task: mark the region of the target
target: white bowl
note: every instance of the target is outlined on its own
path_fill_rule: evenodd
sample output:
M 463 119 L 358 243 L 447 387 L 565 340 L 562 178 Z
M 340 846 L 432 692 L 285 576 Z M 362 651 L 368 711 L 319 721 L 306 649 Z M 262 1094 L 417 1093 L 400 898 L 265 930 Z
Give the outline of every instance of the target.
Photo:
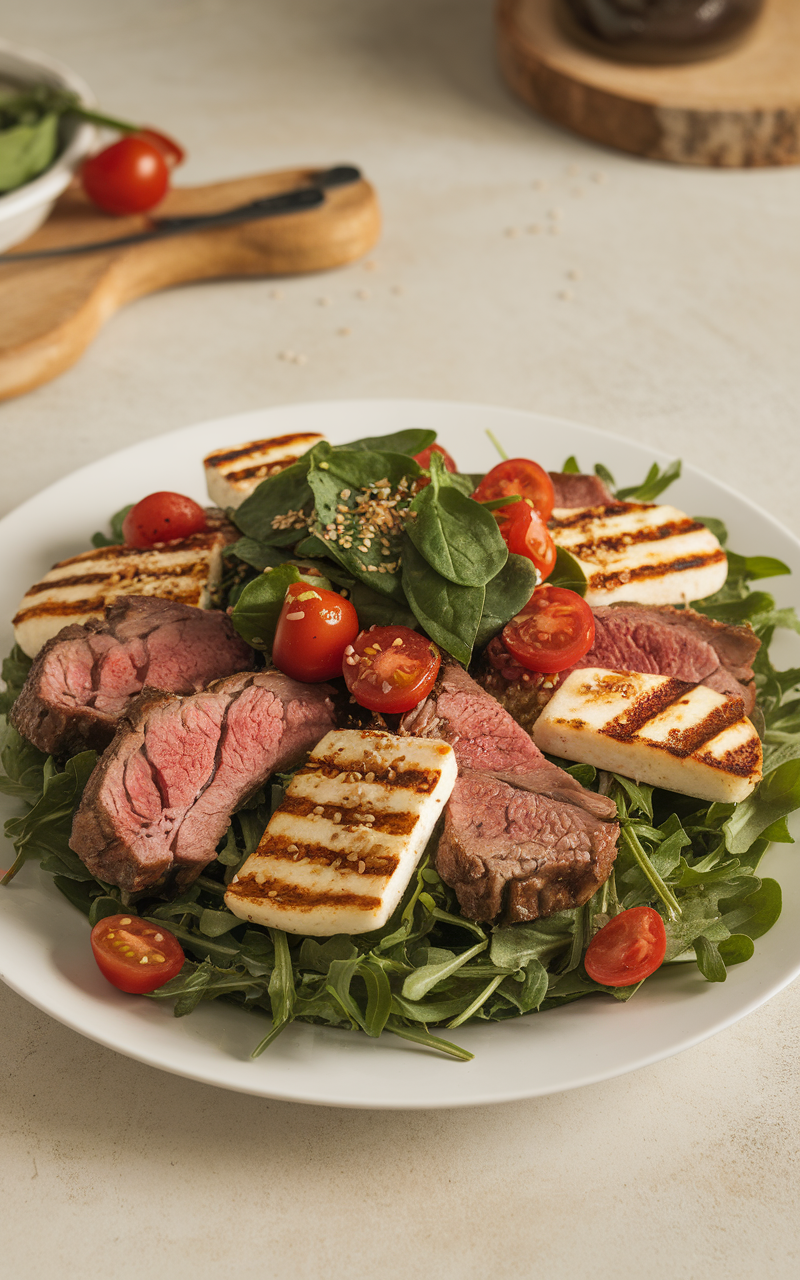
M 19 242 L 34 232 L 48 216 L 57 197 L 64 191 L 82 160 L 92 150 L 96 135 L 95 126 L 79 119 L 64 119 L 61 126 L 61 148 L 52 165 L 37 177 L 17 189 L 0 195 L 0 252 Z M 76 92 L 85 105 L 94 106 L 95 99 L 85 82 L 65 65 L 34 50 L 26 49 L 0 41 L 0 82 L 10 81 L 21 86 L 43 84 Z

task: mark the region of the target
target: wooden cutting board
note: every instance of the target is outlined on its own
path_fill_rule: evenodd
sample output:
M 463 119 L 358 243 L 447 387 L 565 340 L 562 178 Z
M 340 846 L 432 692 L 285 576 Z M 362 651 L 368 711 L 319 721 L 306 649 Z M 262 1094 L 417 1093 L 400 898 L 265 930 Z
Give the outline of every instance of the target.
M 501 71 L 512 90 L 539 113 L 589 139 L 652 159 L 717 167 L 756 167 L 800 164 L 800 0 L 768 0 L 763 14 L 741 45 L 725 55 L 690 64 L 662 67 L 622 64 L 580 48 L 562 31 L 557 16 L 557 0 L 496 0 L 497 47 Z
M 380 211 L 374 188 L 365 179 L 328 190 L 320 207 L 225 227 L 200 230 L 165 239 L 73 257 L 21 262 L 0 261 L 0 400 L 18 395 L 53 378 L 76 362 L 105 321 L 126 303 L 145 294 L 187 282 L 225 276 L 275 276 L 319 271 L 343 265 L 370 251 L 380 232 Z M 293 168 L 200 187 L 174 188 L 158 208 L 158 216 L 183 216 L 219 212 L 310 183 L 316 170 Z M 45 225 L 12 252 L 30 251 L 127 235 L 147 228 L 144 216 L 112 218 L 93 207 L 76 185 L 63 194 Z

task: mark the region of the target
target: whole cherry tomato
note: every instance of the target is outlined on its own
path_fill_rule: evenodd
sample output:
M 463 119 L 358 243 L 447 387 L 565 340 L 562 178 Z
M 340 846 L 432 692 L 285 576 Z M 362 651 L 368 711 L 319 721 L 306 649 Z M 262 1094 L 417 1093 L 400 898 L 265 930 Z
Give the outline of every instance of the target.
M 81 173 L 81 180 L 88 197 L 105 212 L 116 215 L 125 215 L 145 212 L 159 203 L 166 193 L 169 185 L 169 166 L 160 147 L 136 134 L 129 134 L 85 161 Z
M 510 552 L 524 556 L 532 561 L 543 579 L 547 578 L 555 566 L 557 555 L 556 547 L 544 521 L 535 508 L 525 499 L 498 510 L 494 513 L 502 536 Z
M 168 491 L 160 491 L 149 495 L 133 506 L 123 520 L 122 529 L 125 545 L 134 548 L 145 549 L 159 543 L 181 540 L 204 530 L 207 524 L 206 513 L 200 505 L 187 496 Z
M 438 453 L 443 459 L 445 470 L 451 473 L 456 473 L 458 469 L 457 465 L 451 455 L 440 445 L 435 443 L 413 456 L 420 467 L 426 470 L 430 470 L 430 461 L 432 453 Z
M 430 692 L 435 682 L 441 661 L 440 652 L 432 641 L 404 626 L 372 627 L 360 634 L 345 654 L 342 670 L 348 690 L 359 704 L 371 710 L 386 713 L 400 713 L 412 709 Z
M 117 915 L 104 918 L 93 927 L 90 939 L 94 957 L 104 977 L 118 989 L 133 994 L 143 994 L 156 990 L 179 973 L 184 963 L 184 953 L 175 936 L 167 930 L 144 919 L 128 915 Z
M 546 673 L 552 673 L 568 669 L 591 649 L 595 635 L 595 622 L 591 609 L 577 593 L 564 588 L 545 585 L 536 589 L 527 605 L 502 630 L 502 643 L 525 669 Z
M 584 961 L 587 974 L 595 981 L 606 986 L 625 987 L 637 984 L 660 967 L 664 959 L 666 948 L 666 936 L 664 924 L 658 912 L 647 906 L 640 906 L 623 911 L 611 919 L 591 940 Z
M 503 461 L 489 471 L 480 483 L 472 496 L 477 501 L 487 502 L 517 494 L 531 503 L 545 522 L 549 519 L 553 509 L 555 496 L 552 482 L 547 472 L 537 463 L 527 459 L 516 458 Z
M 277 624 L 272 651 L 273 665 L 292 678 L 306 682 L 319 682 L 341 675 L 343 657 L 346 649 L 356 638 L 359 628 L 356 611 L 351 602 L 335 592 L 302 583 L 295 583 L 289 586 Z

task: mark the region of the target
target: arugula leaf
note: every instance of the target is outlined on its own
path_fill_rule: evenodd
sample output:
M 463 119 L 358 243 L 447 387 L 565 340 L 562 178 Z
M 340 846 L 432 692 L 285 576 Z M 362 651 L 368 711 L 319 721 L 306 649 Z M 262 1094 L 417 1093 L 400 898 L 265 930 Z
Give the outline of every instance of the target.
M 135 504 L 131 503 L 123 507 L 112 516 L 110 522 L 111 534 L 110 538 L 101 532 L 96 532 L 92 535 L 91 542 L 95 548 L 101 548 L 107 546 L 118 546 L 124 544 L 124 538 L 122 527 L 125 518 Z
M 19 645 L 15 644 L 10 653 L 2 662 L 2 678 L 7 688 L 0 695 L 0 714 L 7 714 L 19 695 L 32 665 L 32 659 L 21 649 Z
M 68 844 L 72 826 L 73 815 L 97 759 L 96 751 L 86 751 L 69 759 L 63 772 L 57 772 L 50 757 L 44 769 L 43 790 L 41 797 L 25 816 L 9 819 L 5 825 L 5 834 L 18 852 L 15 862 L 2 878 L 1 884 L 8 884 L 28 859 L 50 855 L 73 857 Z
M 694 946 L 698 967 L 705 978 L 711 982 L 724 982 L 728 976 L 725 963 L 716 944 L 701 934 L 694 942 Z
M 464 495 L 458 488 L 451 484 L 440 454 L 431 454 L 430 481 L 414 498 L 406 528 L 407 535 L 419 552 L 436 571 L 451 582 L 468 587 L 482 587 L 500 572 L 508 557 L 508 551 L 496 520 L 481 504 Z
M 560 469 L 562 474 L 582 474 L 581 469 L 575 456 L 571 454 L 565 461 Z
M 800 759 L 792 759 L 780 765 L 764 778 L 753 793 L 739 804 L 723 826 L 728 848 L 732 854 L 746 853 L 761 833 L 778 820 L 800 807 Z
M 714 517 L 699 515 L 693 517 L 694 521 L 702 524 L 711 531 L 723 547 L 727 544 L 728 532 L 726 525 L 720 520 Z
M 617 490 L 615 495 L 618 500 L 624 501 L 653 502 L 668 487 L 681 476 L 681 460 L 675 460 L 662 471 L 654 461 L 644 481 L 639 485 Z
M 0 760 L 4 773 L 0 775 L 0 790 L 5 794 L 35 801 L 41 793 L 44 783 L 44 772 L 47 756 L 22 737 L 14 727 L 0 720 Z

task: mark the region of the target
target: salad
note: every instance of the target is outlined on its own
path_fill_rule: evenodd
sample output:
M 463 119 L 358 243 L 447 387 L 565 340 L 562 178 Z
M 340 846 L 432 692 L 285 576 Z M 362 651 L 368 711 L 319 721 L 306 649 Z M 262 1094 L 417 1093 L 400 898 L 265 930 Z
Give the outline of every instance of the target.
M 722 589 L 691 607 L 719 622 L 749 623 L 763 643 L 754 664 L 764 756 L 764 781 L 741 804 L 705 803 L 584 764 L 559 761 L 583 786 L 615 800 L 622 832 L 613 872 L 589 902 L 527 923 L 490 925 L 462 915 L 454 892 L 436 871 L 433 848 L 419 864 L 402 903 L 386 926 L 372 934 L 305 938 L 244 923 L 223 905 L 226 888 L 255 847 L 291 779 L 277 776 L 236 812 L 215 860 L 179 897 L 136 901 L 136 914 L 177 937 L 188 958 L 178 974 L 149 997 L 173 1000 L 176 1016 L 187 1014 L 201 1001 L 223 997 L 272 1018 L 258 1052 L 294 1019 L 380 1034 L 385 1031 L 465 1059 L 470 1056 L 443 1034 L 471 1020 L 501 1020 L 555 1007 L 594 992 L 628 1000 L 639 984 L 618 985 L 594 942 L 614 920 L 644 919 L 663 964 L 696 963 L 708 981 L 724 981 L 728 966 L 747 960 L 780 912 L 780 888 L 758 870 L 769 843 L 789 841 L 786 816 L 800 804 L 800 670 L 776 671 L 768 652 L 776 628 L 800 629 L 797 617 L 751 583 L 789 570 L 774 559 L 728 552 L 728 577 Z M 528 604 L 540 572 L 554 588 L 580 593 L 586 583 L 575 559 L 548 546 L 546 521 L 495 516 L 522 506 L 508 490 L 473 501 L 485 478 L 451 471 L 429 432 L 406 432 L 335 448 L 324 444 L 265 482 L 232 514 L 241 536 L 227 549 L 222 599 L 243 638 L 265 654 L 271 652 L 288 589 L 308 582 L 347 596 L 361 626 L 413 627 L 465 666 Z M 96 759 L 90 751 L 56 764 L 6 725 L 2 751 L 2 789 L 26 803 L 26 812 L 8 822 L 6 832 L 18 852 L 14 872 L 36 857 L 60 890 L 96 925 L 129 909 L 116 887 L 95 879 L 68 846 L 73 816 Z M 23 686 L 30 662 L 16 649 L 3 664 L 6 712 Z M 651 503 L 678 473 L 655 468 L 625 500 Z M 377 516 L 371 492 L 388 489 L 395 514 L 369 542 L 362 535 Z M 116 516 L 109 542 L 121 542 L 124 511 Z M 727 534 L 718 521 L 703 520 L 724 545 Z M 614 480 L 600 463 L 594 469 L 611 485 Z M 571 458 L 562 470 L 579 470 Z

